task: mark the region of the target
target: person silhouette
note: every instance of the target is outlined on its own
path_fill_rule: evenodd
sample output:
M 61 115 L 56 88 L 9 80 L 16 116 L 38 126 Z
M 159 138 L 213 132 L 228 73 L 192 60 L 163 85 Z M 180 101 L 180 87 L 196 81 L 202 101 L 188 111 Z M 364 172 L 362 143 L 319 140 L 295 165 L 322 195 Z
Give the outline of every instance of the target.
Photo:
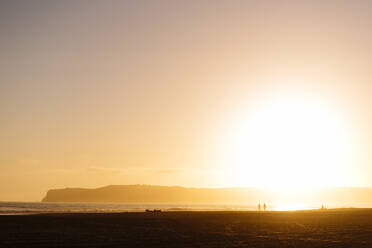
M 261 204 L 259 202 L 258 207 L 258 211 L 261 211 Z
M 264 203 L 263 206 L 264 211 L 266 211 L 267 207 L 266 203 Z

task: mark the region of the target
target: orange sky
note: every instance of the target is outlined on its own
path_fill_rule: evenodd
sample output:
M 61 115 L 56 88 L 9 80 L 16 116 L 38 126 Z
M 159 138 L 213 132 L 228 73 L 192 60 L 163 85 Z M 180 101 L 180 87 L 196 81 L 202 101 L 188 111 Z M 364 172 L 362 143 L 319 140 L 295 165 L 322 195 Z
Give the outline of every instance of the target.
M 47 189 L 63 187 L 97 187 L 109 184 L 148 184 L 208 187 L 247 186 L 264 187 L 271 173 L 292 172 L 295 178 L 301 179 L 303 171 L 309 170 L 314 178 L 323 173 L 319 180 L 332 182 L 313 186 L 372 186 L 371 135 L 372 84 L 370 71 L 372 35 L 371 3 L 366 1 L 194 1 L 59 1 L 1 1 L 0 6 L 0 51 L 3 58 L 0 62 L 0 200 L 40 200 Z M 302 139 L 296 140 L 287 124 L 293 125 L 301 115 L 303 119 L 299 128 L 304 135 Z M 270 159 L 275 151 L 285 152 L 281 160 Z M 258 164 L 267 168 L 269 176 L 258 172 Z M 301 158 L 293 159 L 293 148 L 297 148 Z M 264 139 L 256 134 L 269 133 L 273 130 L 274 134 Z M 261 151 L 255 144 L 260 141 L 264 143 Z M 318 129 L 312 129 L 312 123 L 319 125 Z M 287 135 L 275 136 L 285 131 Z M 339 169 L 341 174 L 331 174 Z M 265 159 L 258 156 L 262 152 Z M 290 167 L 299 164 L 296 169 Z

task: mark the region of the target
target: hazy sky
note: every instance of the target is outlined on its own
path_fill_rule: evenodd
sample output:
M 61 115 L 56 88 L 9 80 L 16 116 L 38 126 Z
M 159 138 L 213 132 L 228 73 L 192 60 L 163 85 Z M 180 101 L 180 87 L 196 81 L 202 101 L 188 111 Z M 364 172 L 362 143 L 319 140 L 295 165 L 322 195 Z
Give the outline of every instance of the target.
M 372 186 L 371 135 L 372 113 L 372 75 L 370 70 L 372 61 L 372 1 L 261 1 L 139 1 L 99 1 L 1 0 L 0 8 L 0 200 L 40 200 L 48 189 L 63 187 L 97 187 L 109 184 L 146 184 L 212 187 L 241 186 L 267 186 L 259 182 L 279 177 L 282 170 L 286 173 L 280 180 L 290 180 L 289 174 L 301 181 L 309 170 L 313 180 L 331 181 L 314 186 Z M 296 127 L 300 136 L 291 132 Z M 266 178 L 260 166 L 265 168 Z

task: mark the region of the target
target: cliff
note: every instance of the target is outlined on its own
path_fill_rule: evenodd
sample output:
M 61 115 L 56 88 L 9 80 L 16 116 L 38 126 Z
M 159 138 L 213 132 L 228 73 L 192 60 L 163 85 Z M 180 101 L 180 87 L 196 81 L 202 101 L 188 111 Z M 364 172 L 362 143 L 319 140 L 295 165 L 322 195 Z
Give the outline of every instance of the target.
M 356 206 L 362 204 L 367 204 L 372 206 L 372 189 L 366 188 L 338 188 L 323 190 L 310 190 L 301 192 L 283 193 L 272 191 L 266 191 L 249 188 L 193 188 L 143 185 L 113 185 L 94 189 L 75 188 L 55 189 L 48 191 L 42 202 L 115 202 L 138 203 L 193 203 L 216 204 L 220 203 L 231 204 L 255 204 L 260 201 L 272 202 L 298 202 L 316 204 L 320 203 L 335 204 L 339 206 Z
M 72 188 L 49 190 L 42 202 L 116 202 L 139 203 L 206 203 L 220 203 L 227 202 L 238 203 L 242 202 L 241 197 L 248 196 L 251 198 L 258 198 L 258 193 L 251 189 L 235 188 L 224 188 L 220 189 L 206 188 L 193 188 L 160 186 L 138 185 L 113 185 L 94 189 Z

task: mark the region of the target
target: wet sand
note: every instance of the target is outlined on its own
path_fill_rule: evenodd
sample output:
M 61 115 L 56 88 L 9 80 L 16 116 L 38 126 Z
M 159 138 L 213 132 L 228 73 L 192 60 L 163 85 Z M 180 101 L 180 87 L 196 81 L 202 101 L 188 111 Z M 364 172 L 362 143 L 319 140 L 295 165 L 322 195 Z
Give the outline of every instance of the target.
M 285 212 L 268 212 L 264 213 L 252 212 L 172 212 L 150 213 L 94 213 L 19 215 L 8 215 L 0 216 L 0 247 L 266 247 L 372 247 L 372 210 L 364 210 L 340 210 Z

